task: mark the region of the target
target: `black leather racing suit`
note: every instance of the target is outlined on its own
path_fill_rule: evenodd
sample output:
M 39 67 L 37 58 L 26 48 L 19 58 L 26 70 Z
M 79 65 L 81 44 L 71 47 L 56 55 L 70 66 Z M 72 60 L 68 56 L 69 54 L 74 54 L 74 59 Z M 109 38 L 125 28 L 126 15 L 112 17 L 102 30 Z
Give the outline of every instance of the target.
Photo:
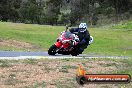
M 80 32 L 80 28 L 72 28 L 69 30 L 71 33 L 75 33 L 76 35 L 76 32 L 80 40 L 79 45 L 78 43 L 76 50 L 77 48 L 77 51 L 81 54 L 84 50 L 85 49 L 86 49 L 89 44 L 90 36 L 90 34 L 88 30 L 87 30 L 84 32 Z

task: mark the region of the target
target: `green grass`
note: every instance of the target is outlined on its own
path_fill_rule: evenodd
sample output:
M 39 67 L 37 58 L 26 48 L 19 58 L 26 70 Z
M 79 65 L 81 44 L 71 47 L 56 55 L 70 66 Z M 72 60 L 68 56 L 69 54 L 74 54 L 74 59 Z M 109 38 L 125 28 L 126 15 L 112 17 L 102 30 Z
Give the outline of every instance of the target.
M 114 26 L 113 27 L 113 28 L 118 29 L 132 29 L 132 21 L 128 21 L 130 22 L 121 22 L 118 24 Z
M 90 33 L 94 38 L 94 42 L 86 49 L 84 53 L 92 54 L 96 55 L 97 54 L 104 55 L 108 55 L 131 56 L 132 54 L 132 32 L 131 28 L 132 24 L 131 24 L 132 22 L 129 22 L 125 24 L 125 28 L 123 27 L 119 28 L 118 25 L 113 28 L 109 27 L 110 28 L 89 28 Z M 56 41 L 56 39 L 62 30 L 63 32 L 65 28 L 64 26 L 58 26 L 40 25 L 24 24 L 14 23 L 4 22 L 0 22 L 0 39 L 13 39 L 15 40 L 27 42 L 33 45 L 40 47 L 37 51 L 47 51 L 50 46 Z M 0 50 L 20 50 L 18 49 L 9 47 L 5 46 L 6 47 L 0 46 Z M 22 50 L 27 50 L 25 49 L 19 49 Z M 114 29 L 117 28 L 118 28 L 118 30 Z M 128 28 L 127 30 L 125 29 Z
M 24 24 L 6 23 L 0 22 L 0 39 L 12 39 L 29 42 L 29 43 L 34 44 L 41 47 L 41 48 L 48 49 L 48 48 L 55 40 L 55 39 L 58 35 L 64 28 L 62 27 L 46 26 L 41 25 L 43 26 L 38 25 Z
M 46 88 L 46 83 L 44 81 L 41 83 L 35 82 L 33 86 L 29 87 L 26 88 L 40 88 L 38 87 L 42 88 Z
M 28 59 L 24 60 L 24 63 L 31 64 L 36 64 L 37 62 L 37 60 L 35 59 Z
M 130 74 L 132 77 L 132 69 L 131 71 L 132 67 L 132 64 L 131 66 L 132 62 L 132 59 L 128 59 L 124 60 L 120 60 L 120 62 L 125 63 L 121 65 L 124 65 L 122 66 L 123 68 L 117 70 L 117 73 L 128 74 Z
M 94 41 L 93 44 L 86 49 L 85 53 L 89 52 L 90 53 L 95 54 L 99 54 L 114 55 L 131 55 L 132 53 L 132 31 L 124 30 L 115 30 L 111 29 L 107 30 L 106 29 L 92 28 L 94 29 L 90 29 L 90 32 L 93 37 L 94 37 Z
M 0 60 L 0 67 L 11 67 L 12 66 L 9 62 L 8 60 Z

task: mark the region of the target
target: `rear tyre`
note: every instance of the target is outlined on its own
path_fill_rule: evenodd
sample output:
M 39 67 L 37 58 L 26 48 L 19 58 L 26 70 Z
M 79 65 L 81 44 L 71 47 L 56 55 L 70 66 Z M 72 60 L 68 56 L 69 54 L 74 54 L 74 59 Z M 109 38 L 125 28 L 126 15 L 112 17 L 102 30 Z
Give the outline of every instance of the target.
M 74 49 L 70 52 L 72 56 L 76 56 L 79 55 L 78 50 L 77 46 L 76 48 L 75 46 Z
M 71 53 L 72 56 L 76 56 L 80 54 L 75 50 L 74 49 Z
M 56 49 L 57 49 L 56 45 L 53 45 L 49 48 L 48 53 L 50 55 L 55 55 L 56 53 Z
M 75 53 L 71 53 L 72 56 L 77 56 L 79 54 Z

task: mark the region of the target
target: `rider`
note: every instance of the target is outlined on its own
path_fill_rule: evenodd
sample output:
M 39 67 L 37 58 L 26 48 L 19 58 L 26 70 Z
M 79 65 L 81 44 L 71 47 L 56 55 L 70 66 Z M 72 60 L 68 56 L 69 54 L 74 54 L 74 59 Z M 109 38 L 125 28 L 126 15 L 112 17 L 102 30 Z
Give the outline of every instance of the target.
M 88 28 L 86 23 L 80 23 L 79 27 L 77 28 L 72 28 L 68 30 L 72 33 L 76 33 L 75 34 L 77 33 L 78 37 L 79 37 L 80 41 L 77 46 L 76 49 L 80 55 L 84 50 L 85 49 L 86 49 L 89 44 L 90 36 L 89 31 L 86 29 Z

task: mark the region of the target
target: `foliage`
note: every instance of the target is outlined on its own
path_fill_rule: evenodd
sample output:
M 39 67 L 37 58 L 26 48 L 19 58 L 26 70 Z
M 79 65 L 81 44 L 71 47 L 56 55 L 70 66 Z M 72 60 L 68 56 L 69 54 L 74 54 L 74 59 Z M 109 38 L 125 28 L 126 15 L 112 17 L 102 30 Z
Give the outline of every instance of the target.
M 27 2 L 23 2 L 23 3 L 20 8 L 19 10 L 20 14 L 20 16 L 21 20 L 25 22 L 28 21 L 30 23 L 38 23 L 39 24 L 44 22 L 40 19 L 43 19 L 45 14 L 43 12 L 44 8 L 44 4 L 46 4 L 41 0 L 39 1 L 41 2 L 36 2 L 36 0 L 28 0 Z
M 123 20 L 122 15 L 126 14 L 125 20 L 130 18 L 131 10 L 131 0 L 1 0 L 0 5 L 0 20 L 5 21 L 20 22 L 25 23 L 44 24 L 52 24 L 50 25 L 59 24 L 67 24 L 69 23 L 74 25 L 81 21 L 84 21 L 84 19 L 87 19 L 86 22 L 90 23 L 90 25 L 96 25 L 98 20 L 100 19 L 99 16 L 101 14 L 108 17 L 109 20 L 111 16 L 113 16 L 115 17 L 115 21 L 118 21 Z M 70 12 L 67 12 L 68 11 Z M 61 17 L 63 18 L 60 18 Z
M 2 21 L 6 21 L 10 20 L 15 21 L 19 19 L 19 17 L 18 10 L 20 6 L 21 0 L 1 0 L 0 3 L 0 18 Z

